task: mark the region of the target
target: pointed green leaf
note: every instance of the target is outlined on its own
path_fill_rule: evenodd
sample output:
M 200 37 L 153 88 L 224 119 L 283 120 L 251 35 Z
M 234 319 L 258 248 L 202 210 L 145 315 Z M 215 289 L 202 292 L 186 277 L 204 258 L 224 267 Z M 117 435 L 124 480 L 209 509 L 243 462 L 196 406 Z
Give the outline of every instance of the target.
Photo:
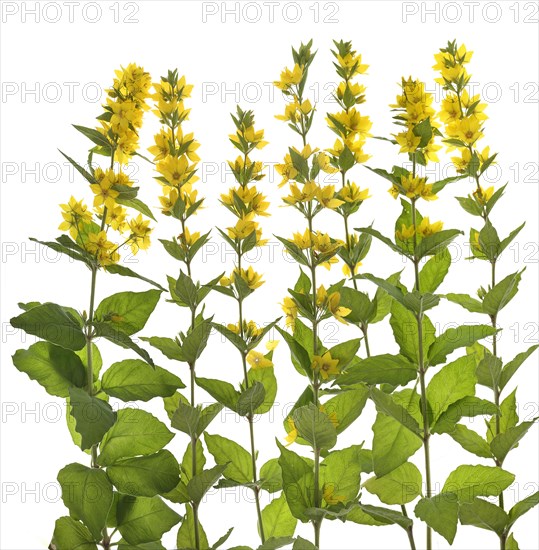
M 414 510 L 416 516 L 445 538 L 449 544 L 453 544 L 457 529 L 459 504 L 456 495 L 448 493 L 428 498 L 424 498 L 419 501 Z

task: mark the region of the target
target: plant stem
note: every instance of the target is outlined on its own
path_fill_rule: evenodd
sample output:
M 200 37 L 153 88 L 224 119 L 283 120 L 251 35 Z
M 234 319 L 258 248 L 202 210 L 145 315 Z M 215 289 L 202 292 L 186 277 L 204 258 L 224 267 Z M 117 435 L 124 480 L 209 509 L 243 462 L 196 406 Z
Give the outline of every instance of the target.
M 251 458 L 253 474 L 254 491 L 260 538 L 262 543 L 265 544 L 265 537 L 260 502 L 260 491 L 257 478 L 256 452 L 254 432 L 254 421 L 253 414 L 248 414 L 246 418 L 248 419 L 250 438 Z M 238 299 L 239 321 L 239 330 L 241 338 L 244 339 L 243 320 L 243 300 L 240 296 Z M 244 383 L 245 389 L 249 389 L 249 383 L 246 356 L 247 356 L 246 352 L 241 352 L 243 372 L 244 374 Z M 240 276 L 241 270 L 241 252 L 238 250 L 238 276 Z
M 424 360 L 423 337 L 423 314 L 421 311 L 416 317 L 418 329 L 418 367 L 420 383 L 421 397 L 421 410 L 423 422 L 423 442 L 425 462 L 426 484 L 426 499 L 432 496 L 431 486 L 430 455 L 429 441 L 430 437 L 426 390 L 426 383 L 425 379 L 426 371 Z M 415 290 L 420 293 L 419 266 L 419 259 L 415 256 L 417 244 L 416 229 L 416 210 L 415 201 L 411 200 L 412 214 L 412 221 L 414 228 L 414 259 L 413 257 L 415 280 Z M 431 550 L 432 546 L 432 529 L 427 524 L 426 541 L 426 546 L 427 550 Z M 415 171 L 415 156 L 414 158 L 414 173 Z
M 93 266 L 91 272 L 91 281 L 90 298 L 89 313 L 86 330 L 87 371 L 87 392 L 91 397 L 93 394 L 94 377 L 93 366 L 93 351 L 92 347 L 93 333 L 93 321 L 94 317 L 95 295 L 97 271 L 97 266 Z M 92 468 L 98 468 L 97 461 L 97 443 L 91 446 L 91 464 Z
M 413 526 L 410 526 L 410 527 L 406 529 L 410 545 L 411 550 L 416 550 L 416 547 L 413 532 Z M 407 511 L 405 505 L 401 505 L 401 509 L 402 513 L 405 517 L 408 517 Z
M 361 330 L 363 334 L 366 351 L 367 358 L 371 357 L 368 335 L 368 325 L 364 324 L 363 326 L 362 324 Z

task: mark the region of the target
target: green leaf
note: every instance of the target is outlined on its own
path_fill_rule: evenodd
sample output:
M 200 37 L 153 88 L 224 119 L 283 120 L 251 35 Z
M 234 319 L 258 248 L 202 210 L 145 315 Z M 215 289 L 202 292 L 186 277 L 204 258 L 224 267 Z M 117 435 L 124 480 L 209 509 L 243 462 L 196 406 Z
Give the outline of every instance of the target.
M 299 435 L 304 439 L 309 442 L 313 449 L 330 449 L 336 444 L 337 438 L 336 430 L 333 424 L 327 415 L 319 410 L 313 403 L 295 409 L 293 416 L 293 420 Z
M 366 325 L 371 322 L 375 315 L 377 306 L 376 301 L 371 301 L 368 295 L 365 293 L 350 287 L 343 287 L 340 292 L 340 305 L 351 309 L 351 311 L 346 318 L 347 322 L 359 325 Z
M 337 434 L 341 433 L 353 423 L 360 415 L 363 410 L 368 398 L 369 393 L 367 387 L 363 385 L 357 385 L 339 393 L 323 404 L 323 411 L 334 421 Z
M 355 231 L 368 234 L 376 238 L 385 244 L 391 249 L 396 252 L 409 258 L 411 257 L 404 252 L 401 248 L 388 238 L 383 235 L 378 231 L 370 227 L 365 228 L 355 228 Z
M 539 344 L 533 345 L 524 352 L 518 354 L 514 359 L 509 362 L 504 366 L 500 377 L 499 384 L 500 390 L 503 390 L 511 378 L 512 378 L 519 368 L 524 362 L 535 350 L 539 348 Z
M 519 418 L 517 413 L 516 392 L 516 388 L 501 402 L 499 413 L 499 430 L 496 424 L 498 424 L 496 416 L 494 416 L 488 421 L 487 428 L 487 441 L 490 443 L 498 433 L 504 433 L 511 428 L 515 427 L 517 425 Z
M 237 405 L 239 397 L 239 392 L 235 389 L 233 385 L 227 382 L 215 379 L 209 379 L 196 377 L 196 381 L 197 385 L 206 391 L 215 399 L 226 407 L 235 412 L 237 411 Z
M 422 480 L 421 473 L 415 465 L 409 462 L 405 462 L 395 469 L 382 477 L 373 477 L 367 480 L 363 485 L 367 491 L 378 496 L 381 502 L 391 505 L 404 505 L 414 500 L 421 495 Z
M 304 459 L 292 451 L 287 449 L 277 441 L 280 452 L 279 463 L 281 467 L 283 479 L 283 489 L 288 505 L 293 516 L 303 522 L 309 521 L 305 511 L 313 506 L 314 500 L 314 478 L 312 466 Z
M 187 504 L 186 507 L 186 516 L 177 534 L 176 548 L 179 550 L 191 550 L 197 548 L 195 537 L 195 521 L 195 517 L 191 505 Z M 206 534 L 199 521 L 198 523 L 199 541 L 199 550 L 207 550 L 210 548 Z
M 21 329 L 28 333 L 48 341 L 64 348 L 76 351 L 82 349 L 86 344 L 86 339 L 79 322 L 70 311 L 63 307 L 53 303 L 45 303 L 32 308 L 18 316 L 11 319 L 10 322 L 13 327 Z
M 241 337 L 237 334 L 229 329 L 225 326 L 218 323 L 211 323 L 212 328 L 214 328 L 232 343 L 239 351 L 243 353 L 243 352 L 247 351 L 247 347 L 245 343 Z
M 128 335 L 132 335 L 141 330 L 145 325 L 149 317 L 154 310 L 159 300 L 161 293 L 159 290 L 151 290 L 144 292 L 121 292 L 105 298 L 98 306 L 95 313 L 96 319 L 103 321 L 109 321 L 122 332 Z
M 454 493 L 460 502 L 471 502 L 475 497 L 482 496 L 497 496 L 507 488 L 515 479 L 514 475 L 500 468 L 480 465 L 462 465 L 457 467 L 454 471 L 450 473 L 442 489 L 442 493 Z
M 415 315 L 400 304 L 393 302 L 391 310 L 390 324 L 392 328 L 395 340 L 399 346 L 401 354 L 408 358 L 411 362 L 417 364 L 419 360 L 418 331 L 418 323 Z M 435 328 L 428 317 L 424 314 L 422 322 L 423 348 L 428 349 L 434 341 Z
M 448 493 L 428 498 L 424 498 L 419 501 L 414 510 L 416 516 L 445 538 L 449 544 L 453 543 L 457 530 L 459 505 L 456 495 Z
M 103 376 L 101 388 L 107 394 L 127 402 L 139 400 L 148 401 L 155 397 L 167 397 L 173 395 L 177 389 L 186 387 L 179 378 L 166 370 L 159 367 L 153 368 L 144 361 L 137 359 L 129 359 L 114 364 L 107 370 Z
M 495 532 L 500 537 L 503 533 L 508 520 L 508 515 L 499 506 L 479 498 L 475 498 L 472 502 L 461 504 L 459 510 L 459 518 L 462 525 L 470 525 Z
M 108 403 L 96 397 L 90 395 L 85 391 L 78 388 L 70 388 L 69 393 L 71 410 L 71 414 L 76 422 L 75 429 L 81 436 L 81 449 L 85 450 L 102 441 L 103 437 L 110 427 L 114 425 L 116 418 L 116 414 L 112 409 Z
M 178 463 L 172 454 L 167 450 L 161 450 L 154 454 L 120 460 L 108 466 L 107 473 L 111 481 L 121 493 L 133 495 L 150 497 L 169 492 L 174 489 L 179 482 L 180 471 Z
M 71 350 L 46 342 L 37 342 L 27 350 L 17 350 L 13 356 L 13 363 L 18 370 L 27 374 L 29 378 L 38 382 L 51 395 L 61 397 L 69 397 L 69 388 L 73 386 L 81 388 L 86 385 L 86 370 L 79 356 Z
M 285 494 L 281 493 L 279 497 L 271 501 L 262 511 L 262 520 L 264 528 L 264 534 L 267 539 L 285 537 L 292 537 L 296 528 L 297 520 L 291 513 L 286 500 Z
M 448 407 L 446 411 L 442 413 L 436 423 L 430 430 L 434 433 L 449 433 L 457 422 L 463 417 L 471 417 L 483 415 L 492 415 L 497 413 L 498 409 L 495 404 L 489 401 L 475 397 L 471 396 L 459 400 Z
M 525 422 L 513 427 L 508 428 L 506 431 L 495 436 L 490 443 L 490 448 L 497 459 L 502 465 L 508 453 L 513 449 L 517 447 L 519 442 L 533 425 L 537 419 L 532 420 L 534 421 Z
M 376 506 L 359 504 L 359 508 L 379 523 L 377 524 L 396 524 L 406 530 L 410 529 L 413 523 L 411 519 L 394 510 Z
M 153 366 L 154 366 L 153 360 L 145 350 L 139 346 L 126 334 L 121 331 L 110 322 L 94 322 L 95 334 L 98 337 L 103 337 L 115 344 L 125 349 L 130 349 L 134 351 L 148 363 Z
M 483 300 L 483 308 L 484 312 L 492 316 L 496 316 L 499 311 L 505 307 L 518 291 L 518 285 L 521 279 L 522 271 L 511 274 L 506 277 L 487 292 Z
M 309 541 L 299 536 L 295 540 L 292 550 L 318 550 L 316 546 Z
M 511 527 L 519 518 L 525 514 L 539 503 L 539 491 L 535 493 L 518 502 L 513 506 L 509 512 L 509 523 L 508 527 Z
M 74 128 L 80 132 L 89 139 L 95 144 L 107 150 L 111 150 L 111 145 L 106 136 L 94 128 L 90 128 L 78 125 L 73 125 Z
M 476 432 L 461 424 L 456 424 L 453 430 L 449 431 L 448 434 L 467 451 L 484 458 L 491 458 L 493 456 L 488 443 Z
M 55 251 L 66 255 L 74 260 L 83 262 L 88 267 L 91 269 L 95 266 L 95 259 L 86 251 L 78 245 L 67 235 L 63 235 L 55 239 L 57 241 L 43 241 L 33 238 L 29 238 L 30 241 L 38 243 Z
M 97 550 L 96 540 L 91 534 L 89 530 L 81 523 L 70 517 L 65 516 L 56 520 L 53 538 L 54 546 L 60 550 L 64 549 L 81 550 Z
M 506 550 L 519 550 L 519 546 L 512 533 L 511 533 L 507 539 L 506 544 Z
M 420 288 L 422 292 L 427 292 L 432 293 L 436 291 L 445 278 L 451 265 L 451 255 L 448 250 L 444 250 L 439 253 L 431 257 L 422 268 L 419 274 Z
M 347 448 L 330 452 L 324 459 L 321 465 L 320 476 L 320 486 L 334 490 L 334 495 L 342 498 L 345 504 L 356 499 L 359 492 L 362 467 L 361 456 L 362 449 L 360 445 L 354 445 Z
M 223 473 L 224 477 L 242 484 L 253 482 L 253 476 L 252 459 L 250 453 L 234 441 L 216 434 L 212 435 L 205 433 L 204 437 L 208 450 L 212 454 L 217 465 L 224 465 L 226 468 Z
M 211 331 L 212 325 L 208 322 L 204 320 L 196 324 L 194 328 L 188 332 L 182 341 L 181 351 L 185 361 L 192 365 L 199 358 L 206 346 Z
M 383 354 L 385 355 L 372 356 L 362 360 L 351 367 L 344 373 L 339 376 L 335 383 L 342 387 L 362 383 L 373 385 L 387 383 L 393 385 L 405 385 L 417 377 L 417 367 L 402 355 L 395 355 Z
M 151 414 L 143 410 L 126 408 L 118 411 L 118 417 L 116 423 L 106 434 L 100 446 L 100 453 L 98 459 L 99 464 L 107 466 L 120 459 L 142 455 L 150 455 L 162 449 L 175 435 L 159 420 Z
M 428 354 L 428 361 L 430 365 L 437 365 L 444 362 L 449 354 L 461 347 L 469 346 L 479 340 L 491 335 L 495 334 L 498 330 L 488 325 L 462 325 L 458 327 L 448 329 L 435 339 L 434 343 L 429 347 Z
M 465 294 L 460 294 L 450 293 L 445 295 L 445 298 L 450 301 L 459 305 L 465 309 L 473 313 L 483 313 L 483 305 L 480 301 Z
M 332 347 L 329 351 L 333 359 L 337 359 L 339 361 L 338 366 L 341 371 L 345 369 L 352 362 L 355 357 L 360 345 L 361 340 L 358 337 L 357 339 L 353 339 L 342 342 Z
M 92 184 L 96 182 L 95 177 L 86 170 L 75 161 L 67 155 L 60 150 L 59 151 L 82 176 L 86 179 L 88 183 Z
M 394 400 L 391 395 L 385 393 L 374 387 L 370 388 L 370 396 L 379 411 L 396 420 L 413 433 L 420 436 L 420 429 L 417 420 L 411 416 L 408 411 Z
M 264 403 L 265 397 L 265 392 L 264 387 L 260 382 L 256 382 L 241 392 L 238 399 L 236 412 L 241 416 L 253 415 L 256 410 Z
M 277 382 L 273 367 L 267 367 L 265 368 L 261 368 L 255 369 L 251 368 L 248 372 L 248 381 L 251 386 L 257 383 L 263 384 L 264 392 L 264 402 L 253 412 L 256 414 L 264 414 L 270 411 L 274 404 L 277 392 Z
M 165 337 L 140 337 L 141 340 L 146 341 L 151 345 L 156 348 L 162 353 L 169 359 L 179 361 L 185 361 L 184 355 L 180 346 L 174 339 Z
M 113 489 L 107 475 L 103 470 L 87 467 L 75 462 L 64 467 L 58 474 L 58 481 L 62 488 L 62 500 L 71 513 L 85 524 L 94 538 L 100 541 L 102 530 L 105 526 L 108 513 L 113 501 Z
M 276 326 L 277 331 L 281 334 L 288 346 L 296 370 L 302 374 L 307 375 L 310 379 L 312 376 L 311 360 L 308 351 L 291 335 L 287 332 Z
M 447 246 L 459 235 L 463 235 L 462 231 L 454 229 L 450 229 L 446 230 L 443 230 L 423 238 L 418 245 L 416 251 L 416 256 L 420 259 L 428 255 L 432 255 L 440 253 L 447 248 Z
M 187 491 L 192 501 L 198 504 L 202 499 L 206 493 L 217 481 L 220 478 L 227 466 L 219 464 L 211 468 L 203 471 L 192 478 L 187 485 Z
M 271 494 L 276 492 L 282 490 L 283 485 L 281 468 L 277 458 L 274 458 L 267 461 L 261 468 L 259 474 L 261 488 Z
M 120 196 L 116 197 L 115 201 L 120 204 L 127 207 L 132 208 L 136 210 L 146 216 L 155 221 L 157 221 L 154 216 L 150 208 L 143 202 L 137 198 L 124 198 Z
M 137 545 L 152 542 L 158 540 L 175 525 L 180 521 L 181 517 L 173 510 L 165 504 L 161 498 L 157 497 L 135 497 L 127 495 L 120 495 L 117 510 L 117 523 L 118 529 L 124 539 L 131 545 Z
M 448 364 L 433 376 L 427 388 L 427 400 L 431 415 L 431 424 L 434 425 L 438 419 L 448 408 L 452 404 L 465 397 L 473 396 L 475 392 L 475 385 L 477 381 L 475 373 L 476 365 L 474 357 L 470 355 L 466 355 Z
M 165 288 L 150 279 L 147 278 L 122 265 L 118 264 L 114 264 L 106 267 L 106 271 L 111 274 L 117 274 L 123 276 L 134 278 L 144 281 L 150 284 L 163 291 L 165 291 Z

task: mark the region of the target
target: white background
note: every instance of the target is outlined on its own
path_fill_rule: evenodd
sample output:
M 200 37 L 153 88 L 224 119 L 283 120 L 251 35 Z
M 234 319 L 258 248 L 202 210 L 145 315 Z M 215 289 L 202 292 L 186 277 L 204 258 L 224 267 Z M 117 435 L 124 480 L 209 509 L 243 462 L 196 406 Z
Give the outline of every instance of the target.
M 509 182 L 507 194 L 494 211 L 494 222 L 503 236 L 526 219 L 527 225 L 500 262 L 499 277 L 527 266 L 519 295 L 499 316 L 504 329 L 498 348 L 505 362 L 537 341 L 537 238 L 538 62 L 537 2 L 275 2 L 273 18 L 268 3 L 147 1 L 141 2 L 38 2 L 39 22 L 31 12 L 36 2 L 2 2 L 2 172 L 1 176 L 2 294 L 1 444 L 2 516 L 1 549 L 33 549 L 47 547 L 56 517 L 66 514 L 55 480 L 58 470 L 70 462 L 88 463 L 88 458 L 70 442 L 62 400 L 51 397 L 11 365 L 11 354 L 34 341 L 9 327 L 9 318 L 17 314 L 17 301 L 51 301 L 84 309 L 88 307 L 89 274 L 82 266 L 28 243 L 29 236 L 52 240 L 60 220 L 58 204 L 73 195 L 91 200 L 91 191 L 68 170 L 57 148 L 84 162 L 88 142 L 69 125 L 73 123 L 92 126 L 101 109 L 95 83 L 107 87 L 118 65 L 136 61 L 156 79 L 174 66 L 194 85 L 190 124 L 201 144 L 200 193 L 207 197 L 207 209 L 191 223 L 197 229 L 231 225 L 232 219 L 217 200 L 233 181 L 224 177 L 222 162 L 236 156 L 226 136 L 233 130 L 228 113 L 239 103 L 256 111 L 257 127 L 264 128 L 270 144 L 257 157 L 268 164 L 280 162 L 289 144 L 299 145 L 297 136 L 273 116 L 284 110 L 284 100 L 270 84 L 291 61 L 290 47 L 313 37 L 319 51 L 310 73 L 309 93 L 319 112 L 309 139 L 314 146 L 329 147 L 335 139 L 324 123 L 325 112 L 336 110 L 329 97 L 335 77 L 329 51 L 333 39 L 351 40 L 371 69 L 360 81 L 367 85 L 367 102 L 360 109 L 374 121 L 373 134 L 387 136 L 393 131 L 388 104 L 394 101 L 401 75 L 422 78 L 434 92 L 433 54 L 453 37 L 475 52 L 470 68 L 477 91 L 487 96 L 489 118 L 483 143 L 500 152 L 498 165 L 487 172 L 495 187 Z M 200 513 L 211 542 L 234 525 L 235 529 L 227 545 L 256 544 L 255 509 L 237 492 L 210 494 Z M 282 343 L 274 356 L 280 386 L 275 410 L 255 425 L 261 464 L 276 454 L 275 437 L 284 438 L 282 421 L 287 409 L 305 387 L 305 381 L 293 370 Z M 285 262 L 279 247 L 272 258 L 266 248 L 254 267 L 269 281 L 247 302 L 247 315 L 261 324 L 281 315 L 278 303 L 298 274 L 296 265 Z M 406 535 L 397 527 L 367 527 L 324 521 L 322 539 L 324 549 L 407 548 Z M 387 192 L 388 183 L 360 167 L 352 174 L 359 185 L 370 188 L 372 194 L 352 223 L 353 228 L 370 224 L 389 235 L 400 207 Z M 534 428 L 507 460 L 506 468 L 517 474 L 517 482 L 505 493 L 508 505 L 536 491 L 539 479 L 537 468 L 538 432 Z M 488 265 L 466 262 L 465 236 L 453 250 L 454 265 L 440 292 L 474 292 L 489 280 Z M 235 349 L 215 335 L 200 362 L 199 375 L 237 382 L 242 374 Z M 438 202 L 420 205 L 423 214 L 468 232 L 475 219 L 464 213 L 452 197 L 472 191 L 471 183 L 465 180 L 446 188 Z M 447 435 L 432 439 L 433 479 L 438 490 L 456 465 L 483 461 L 461 450 Z M 289 235 L 305 225 L 295 211 L 283 209 L 272 169 L 261 186 L 271 199 L 274 217 L 263 221 L 265 235 Z M 537 415 L 537 354 L 524 365 L 509 386 L 517 385 L 521 421 Z M 162 300 L 142 334 L 172 336 L 188 324 L 185 312 Z M 158 243 L 129 266 L 161 282 L 179 268 Z M 205 281 L 231 268 L 233 259 L 216 236 L 193 270 Z M 384 276 L 405 267 L 395 255 L 375 242 L 363 269 Z M 454 548 L 497 548 L 497 537 L 490 532 L 459 526 Z M 373 405 L 369 403 L 360 419 L 338 440 L 341 446 L 372 440 Z M 388 168 L 401 160 L 389 143 L 371 140 L 366 144 L 371 166 Z M 523 549 L 539 548 L 536 510 L 517 522 L 515 535 Z M 208 429 L 248 445 L 248 429 L 244 423 L 227 414 Z M 149 165 L 140 162 L 136 174 L 142 198 L 156 208 L 159 189 Z M 121 289 L 146 290 L 144 283 L 99 275 L 98 300 Z M 374 354 L 397 351 L 386 321 L 372 328 L 371 347 Z M 431 316 L 442 330 L 446 323 L 479 320 L 444 302 Z M 224 297 L 211 295 L 207 305 L 219 321 L 234 321 L 235 310 Z M 336 237 L 342 232 L 341 219 L 329 211 L 317 217 L 316 224 Z M 179 233 L 177 224 L 160 216 L 152 241 Z M 323 331 L 324 338 L 349 338 L 357 333 L 332 322 Z M 107 366 L 129 354 L 104 342 L 101 347 Z M 148 115 L 140 143 L 147 148 L 158 127 L 156 118 Z M 154 352 L 159 364 L 179 373 L 187 382 L 187 370 Z M 159 398 L 142 406 L 167 421 Z M 169 447 L 181 457 L 187 440 L 179 433 Z M 416 521 L 416 539 L 420 548 L 424 543 L 424 524 Z M 174 546 L 176 528 L 164 540 L 168 549 Z M 311 539 L 312 528 L 300 525 L 298 533 Z M 435 534 L 435 548 L 447 548 L 445 540 Z M 333 268 L 326 280 L 337 280 L 341 268 Z M 376 498 L 364 492 L 365 502 L 378 503 Z M 444 175 L 454 173 L 443 158 Z M 422 451 L 413 460 L 423 469 Z M 471 424 L 484 433 L 482 419 Z M 491 397 L 484 387 L 479 389 L 481 397 Z M 409 265 L 403 277 L 410 282 Z

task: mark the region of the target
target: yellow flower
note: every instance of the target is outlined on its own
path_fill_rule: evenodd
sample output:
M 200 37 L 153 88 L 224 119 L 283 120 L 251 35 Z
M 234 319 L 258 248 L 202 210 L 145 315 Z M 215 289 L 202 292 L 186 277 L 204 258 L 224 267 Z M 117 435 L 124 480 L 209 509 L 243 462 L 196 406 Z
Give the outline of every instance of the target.
M 268 351 L 272 351 L 276 348 L 279 343 L 279 341 L 277 340 L 268 340 L 270 341 L 266 342 L 266 348 Z
M 281 187 L 289 181 L 294 179 L 299 173 L 293 165 L 290 154 L 286 154 L 284 160 L 284 164 L 276 164 L 275 168 L 278 174 L 282 176 L 282 180 L 279 184 L 279 187 Z
M 343 274 L 348 277 L 352 276 L 352 270 L 351 270 L 349 265 L 348 264 L 344 264 L 342 268 Z M 359 262 L 355 264 L 353 271 L 353 275 L 355 275 L 359 272 L 359 268 L 363 265 Z
M 191 177 L 194 172 L 194 166 L 190 166 L 186 156 L 183 155 L 179 157 L 166 156 L 166 158 L 158 162 L 156 168 L 159 173 L 163 176 L 170 186 L 175 187 L 180 187 L 186 183 Z
M 111 210 L 116 204 L 114 199 L 119 196 L 119 192 L 111 188 L 116 182 L 115 175 L 112 170 L 107 170 L 106 175 L 97 183 L 89 185 L 95 195 L 93 205 L 96 207 L 102 205 Z
M 340 206 L 345 202 L 335 197 L 335 189 L 333 185 L 329 185 L 324 187 L 319 187 L 316 194 L 317 201 L 324 207 L 334 210 Z
M 200 238 L 200 232 L 191 233 L 187 227 L 185 227 L 185 231 L 179 235 L 178 239 L 183 249 L 186 250 L 190 247 L 194 245 Z
M 332 241 L 329 235 L 319 232 L 314 232 L 311 237 L 313 246 L 315 251 L 320 254 L 336 254 L 338 249 L 344 244 L 340 241 Z
M 324 152 L 319 152 L 317 158 L 319 167 L 323 172 L 328 173 L 335 173 L 339 171 L 336 167 L 332 166 L 329 156 Z
M 343 100 L 347 89 L 350 94 L 356 98 L 356 104 L 363 103 L 365 99 L 364 95 L 366 90 L 364 86 L 357 83 L 345 82 L 341 82 L 338 87 L 336 91 L 336 95 L 339 100 Z
M 289 429 L 288 433 L 285 439 L 287 442 L 287 446 L 290 445 L 295 442 L 298 436 L 298 432 L 295 426 L 293 419 L 289 417 L 287 420 L 288 425 Z
M 257 229 L 258 224 L 252 220 L 251 216 L 247 216 L 247 217 L 239 219 L 234 227 L 227 228 L 228 234 L 231 239 L 237 239 L 241 240 L 247 238 L 251 233 Z
M 346 202 L 349 203 L 355 203 L 362 202 L 368 198 L 370 198 L 368 189 L 362 190 L 353 182 L 347 184 L 339 191 L 338 196 Z
M 492 186 L 484 190 L 480 185 L 479 188 L 474 191 L 472 195 L 476 202 L 481 205 L 485 205 L 491 198 L 494 192 L 494 187 Z
M 64 221 L 59 225 L 58 229 L 64 231 L 68 231 L 75 241 L 81 228 L 92 221 L 92 214 L 82 200 L 78 201 L 72 196 L 71 196 L 68 203 L 59 205 L 63 211 L 61 214 Z
M 401 230 L 397 230 L 395 233 L 397 240 L 404 241 L 406 241 L 412 238 L 415 234 L 415 229 L 414 225 L 412 225 L 408 227 L 404 224 L 401 225 Z
M 337 133 L 347 138 L 351 134 L 357 134 L 363 138 L 368 137 L 372 124 L 368 116 L 361 116 L 360 112 L 353 108 L 348 111 L 344 111 L 332 115 L 332 117 L 336 122 L 345 127 L 346 131 L 344 135 L 335 124 L 331 118 L 327 117 L 328 126 Z
M 412 128 L 407 131 L 394 135 L 395 139 L 400 146 L 399 153 L 415 152 L 420 144 L 421 138 L 413 133 Z
M 259 369 L 272 367 L 274 366 L 272 361 L 266 357 L 262 353 L 252 350 L 246 355 L 247 362 L 251 365 L 252 369 Z
M 118 246 L 108 240 L 107 234 L 104 230 L 97 233 L 88 233 L 88 241 L 85 245 L 87 251 L 96 256 L 99 262 L 103 266 L 105 266 L 117 263 L 119 261 L 120 257 L 117 251 Z
M 298 311 L 298 307 L 296 303 L 292 298 L 287 296 L 283 299 L 283 303 L 281 305 L 282 309 L 286 316 L 286 325 L 293 325 L 297 317 Z
M 348 76 L 351 78 L 357 74 L 361 74 L 365 73 L 369 66 L 361 63 L 362 61 L 362 55 L 352 51 L 352 52 L 346 54 L 345 56 L 337 55 L 337 60 L 340 66 L 345 69 L 353 69 L 353 72 Z
M 417 228 L 417 234 L 423 237 L 429 236 L 442 230 L 443 226 L 443 222 L 439 221 L 432 224 L 430 224 L 429 217 L 425 217 L 421 222 Z
M 339 305 L 340 301 L 340 293 L 334 292 L 328 296 L 328 304 L 327 306 L 331 314 L 340 322 L 344 324 L 348 324 L 344 318 L 351 313 L 351 309 Z
M 235 277 L 239 275 L 242 280 L 246 283 L 249 288 L 253 290 L 260 287 L 265 281 L 262 280 L 262 275 L 257 273 L 253 269 L 250 265 L 247 270 L 242 268 L 238 270 L 237 267 L 232 273 L 231 279 L 234 283 Z
M 283 201 L 288 204 L 293 205 L 299 202 L 307 202 L 313 200 L 317 194 L 319 189 L 315 182 L 309 182 L 304 183 L 301 189 L 294 183 L 290 184 L 290 195 L 283 197 Z
M 285 68 L 281 73 L 279 81 L 274 81 L 274 85 L 280 90 L 287 91 L 291 86 L 296 85 L 300 83 L 303 76 L 303 70 L 297 63 L 292 70 Z
M 131 240 L 130 245 L 133 255 L 137 253 L 139 249 L 145 250 L 149 248 L 150 244 L 150 234 L 153 230 L 149 226 L 151 220 L 144 220 L 140 214 L 135 218 L 134 218 L 128 223 L 131 231 Z
M 293 234 L 293 241 L 296 246 L 303 250 L 310 248 L 313 244 L 312 236 L 313 236 L 310 230 L 307 228 L 303 234 L 297 232 Z
M 311 366 L 315 373 L 319 374 L 323 380 L 327 380 L 331 376 L 335 376 L 341 373 L 337 366 L 340 360 L 336 359 L 333 359 L 329 351 L 320 356 L 314 354 Z
M 472 116 L 470 117 L 461 119 L 458 125 L 455 129 L 456 137 L 460 139 L 464 142 L 470 145 L 474 143 L 483 136 L 481 129 L 481 123 L 476 117 Z
M 170 215 L 177 200 L 178 200 L 179 194 L 177 189 L 166 186 L 164 186 L 163 191 L 165 195 L 158 197 L 162 207 L 162 213 L 166 215 Z
M 106 223 L 112 227 L 113 229 L 122 233 L 127 229 L 128 225 L 126 221 L 126 217 L 127 213 L 125 209 L 121 205 L 117 205 L 112 208 L 107 210 L 107 214 Z

